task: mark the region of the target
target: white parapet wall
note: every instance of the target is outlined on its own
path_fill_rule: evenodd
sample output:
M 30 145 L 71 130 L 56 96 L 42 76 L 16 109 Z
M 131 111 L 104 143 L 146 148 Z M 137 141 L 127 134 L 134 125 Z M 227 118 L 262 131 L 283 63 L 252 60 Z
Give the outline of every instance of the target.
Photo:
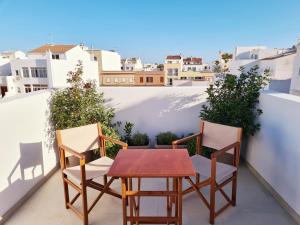
M 108 105 L 114 107 L 116 111 L 116 121 L 122 121 L 121 131 L 126 121 L 134 123 L 134 131 L 146 132 L 153 141 L 155 137 L 159 132 L 172 131 L 179 135 L 186 135 L 192 132 L 199 132 L 199 117 L 202 105 L 205 104 L 207 95 L 205 91 L 207 87 L 194 87 L 188 86 L 190 87 L 100 87 L 99 91 L 104 93 Z
M 295 212 L 300 216 L 300 131 L 300 97 L 288 94 L 278 93 L 262 93 L 260 100 L 260 106 L 264 113 L 260 116 L 261 129 L 255 137 L 250 138 L 248 145 L 248 149 L 246 153 L 245 158 L 248 162 L 259 174 L 280 196 L 288 205 Z
M 50 91 L 41 91 L 33 93 L 10 97 L 0 100 L 0 152 L 1 156 L 0 171 L 0 222 L 5 219 L 15 206 L 38 184 L 54 170 L 57 164 L 57 158 L 56 153 L 51 144 L 50 137 L 48 131 L 48 100 L 50 96 Z

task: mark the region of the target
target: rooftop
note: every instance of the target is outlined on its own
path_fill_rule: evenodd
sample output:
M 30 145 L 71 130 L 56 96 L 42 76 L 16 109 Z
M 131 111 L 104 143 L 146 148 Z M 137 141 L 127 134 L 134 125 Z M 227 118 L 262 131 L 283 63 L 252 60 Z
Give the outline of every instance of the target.
M 0 103 L 1 121 L 0 137 L 5 137 L 0 143 L 1 154 L 4 160 L 0 165 L 0 202 L 6 204 L 0 204 L 0 224 L 5 221 L 6 225 L 40 224 L 47 225 L 81 225 L 82 221 L 72 212 L 65 209 L 61 174 L 57 167 L 58 160 L 56 151 L 49 136 L 49 99 L 51 91 L 45 90 L 3 99 Z M 300 100 L 298 96 L 272 92 L 262 92 L 260 99 L 260 106 L 264 113 L 260 116 L 261 130 L 253 137 L 249 138 L 246 151 L 241 152 L 244 160 L 241 164 L 238 175 L 237 198 L 237 207 L 230 207 L 217 217 L 215 225 L 296 225 L 300 214 L 299 176 L 294 172 L 300 170 L 299 133 L 300 122 L 299 118 Z M 134 123 L 136 131 L 144 132 L 148 134 L 152 142 L 158 133 L 170 130 L 179 135 L 199 132 L 199 111 L 206 102 L 206 87 L 191 86 L 170 88 L 162 87 L 151 88 L 147 87 L 99 87 L 107 100 L 107 104 L 115 108 L 116 116 L 116 121 L 129 121 Z M 121 224 L 122 212 L 121 200 L 105 194 L 89 215 L 90 225 L 114 225 Z M 195 192 L 184 196 L 183 205 L 183 225 L 208 224 L 209 212 Z M 160 215 L 166 211 L 165 199 L 157 198 L 142 198 L 141 214 Z M 149 189 L 158 190 L 165 185 L 165 179 L 142 179 L 142 189 Z M 88 196 L 90 204 L 98 193 L 92 189 L 88 189 Z M 116 180 L 111 187 L 120 192 L 120 181 Z M 222 196 L 218 192 L 216 205 L 220 206 L 223 200 Z M 201 189 L 207 198 L 209 195 L 208 189 Z M 230 184 L 224 188 L 226 192 L 231 190 Z M 79 208 L 80 200 L 74 205 Z
M 167 59 L 173 60 L 180 59 L 183 57 L 181 55 L 170 55 L 165 58 Z
M 28 52 L 31 53 L 45 53 L 47 51 L 51 51 L 53 53 L 64 53 L 75 47 L 77 45 L 73 45 L 57 44 L 47 44 L 37 48 L 30 51 Z

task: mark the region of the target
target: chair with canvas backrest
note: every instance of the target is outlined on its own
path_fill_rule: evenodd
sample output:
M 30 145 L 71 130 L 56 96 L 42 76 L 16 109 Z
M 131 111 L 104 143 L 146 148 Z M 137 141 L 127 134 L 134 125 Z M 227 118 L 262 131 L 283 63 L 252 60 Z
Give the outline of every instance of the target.
M 102 134 L 101 126 L 100 123 L 96 123 L 79 127 L 61 130 L 57 130 L 56 134 L 58 145 L 64 190 L 65 200 L 65 205 L 67 209 L 70 209 L 75 212 L 77 216 L 83 220 L 84 225 L 88 225 L 88 214 L 104 194 L 105 193 L 121 198 L 121 195 L 110 188 L 111 183 L 113 182 L 115 178 L 111 178 L 107 181 L 107 173 L 114 160 L 106 156 L 106 141 L 109 141 L 115 144 L 122 146 L 122 149 L 127 149 L 127 144 L 123 142 L 113 139 Z M 88 207 L 87 200 L 87 187 L 91 187 L 100 191 L 100 193 L 90 207 Z M 88 151 L 100 148 L 100 158 L 90 162 L 86 162 L 86 158 L 84 152 Z M 68 156 L 73 156 L 79 159 L 80 165 L 76 166 L 68 167 L 66 160 Z M 78 199 L 81 194 L 82 200 L 82 212 L 77 209 L 73 206 L 74 202 Z M 77 194 L 70 200 L 68 187 L 70 186 L 76 190 Z M 103 177 L 103 185 L 94 181 L 95 178 L 100 178 Z
M 195 191 L 204 202 L 210 211 L 210 223 L 213 224 L 216 217 L 228 207 L 236 205 L 237 181 L 237 176 L 240 154 L 240 147 L 242 135 L 242 128 L 233 127 L 209 122 L 205 121 L 201 121 L 200 126 L 200 133 L 172 142 L 174 149 L 177 145 L 191 140 L 196 138 L 196 154 L 190 157 L 197 174 L 195 183 L 191 178 L 187 178 L 190 185 L 182 194 L 186 194 Z M 216 211 L 215 202 L 216 191 L 220 191 L 221 194 L 228 203 Z M 211 158 L 209 159 L 201 155 L 202 151 L 202 145 L 215 150 L 211 154 Z M 210 186 L 210 200 L 208 201 L 199 189 L 206 186 Z M 230 164 L 218 162 L 217 159 L 221 159 L 230 153 L 232 160 Z M 231 197 L 228 196 L 223 189 L 224 186 L 231 182 L 232 184 L 232 190 Z

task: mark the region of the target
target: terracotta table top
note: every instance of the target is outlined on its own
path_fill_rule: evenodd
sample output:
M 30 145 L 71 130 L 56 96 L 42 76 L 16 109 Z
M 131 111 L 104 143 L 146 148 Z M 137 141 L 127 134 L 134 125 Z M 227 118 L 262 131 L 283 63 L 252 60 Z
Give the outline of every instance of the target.
M 154 178 L 163 177 L 176 177 L 195 176 L 195 171 L 186 149 L 151 149 L 147 150 L 143 149 L 131 149 L 129 150 L 120 150 L 116 157 L 114 162 L 109 171 L 107 175 L 113 177 L 141 177 L 145 178 L 150 177 Z

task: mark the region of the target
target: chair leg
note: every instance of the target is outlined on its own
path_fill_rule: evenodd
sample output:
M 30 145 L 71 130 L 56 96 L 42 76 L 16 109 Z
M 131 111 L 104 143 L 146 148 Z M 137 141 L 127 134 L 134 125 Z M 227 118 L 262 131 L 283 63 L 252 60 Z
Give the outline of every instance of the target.
M 66 209 L 69 209 L 68 202 L 69 204 L 69 190 L 68 185 L 65 181 L 64 178 L 67 178 L 67 176 L 63 174 L 62 173 L 63 181 L 64 191 L 65 205 Z
M 232 185 L 232 196 L 231 198 L 232 206 L 236 206 L 236 202 L 237 188 L 237 172 L 234 172 L 233 176 Z
M 216 189 L 215 180 L 213 179 L 211 179 L 210 192 L 210 223 L 213 224 L 214 224 L 215 216 L 215 197 Z
M 88 225 L 88 213 L 87 198 L 87 194 L 85 180 L 82 184 L 82 197 L 83 213 L 83 221 L 84 225 Z

